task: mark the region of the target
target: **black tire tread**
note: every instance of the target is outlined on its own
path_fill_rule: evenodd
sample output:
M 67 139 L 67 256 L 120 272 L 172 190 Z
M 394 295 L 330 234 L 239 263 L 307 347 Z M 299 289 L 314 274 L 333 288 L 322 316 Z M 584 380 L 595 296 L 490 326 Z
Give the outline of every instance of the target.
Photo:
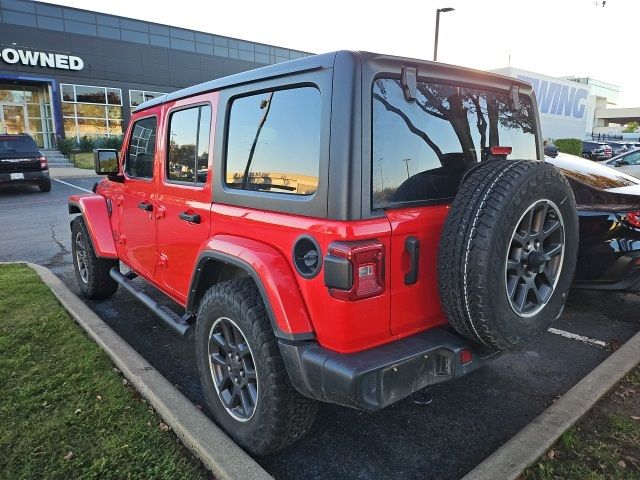
M 439 289 L 442 306 L 453 328 L 466 337 L 492 348 L 505 349 L 518 348 L 524 345 L 527 339 L 503 334 L 509 329 L 495 327 L 502 320 L 486 305 L 490 279 L 486 277 L 489 270 L 488 259 L 493 237 L 490 233 L 497 227 L 499 214 L 511 197 L 518 197 L 524 189 L 523 185 L 535 190 L 550 182 L 563 182 L 571 197 L 570 201 L 575 203 L 568 183 L 562 174 L 550 164 L 538 161 L 518 160 L 502 161 L 496 160 L 479 165 L 465 180 L 453 203 L 441 236 L 438 264 Z M 530 330 L 532 336 L 542 333 L 548 326 L 541 323 Z M 562 266 L 572 272 L 575 266 L 575 256 Z M 469 265 L 468 258 L 473 258 L 473 264 Z
M 198 318 L 215 304 L 227 309 L 238 315 L 234 320 L 241 326 L 247 339 L 255 345 L 259 345 L 258 351 L 253 351 L 257 368 L 267 372 L 267 381 L 260 385 L 260 393 L 265 409 L 261 411 L 260 427 L 255 429 L 252 436 L 241 438 L 233 431 L 226 432 L 242 446 L 257 455 L 264 455 L 281 449 L 294 442 L 308 431 L 314 422 L 318 407 L 318 402 L 300 395 L 291 384 L 270 322 L 260 293 L 253 280 L 248 277 L 222 282 L 211 287 L 205 294 L 200 304 Z M 205 322 L 197 321 L 196 326 L 196 337 L 209 334 L 201 331 Z M 198 358 L 208 353 L 201 351 L 201 342 L 196 342 Z M 209 375 L 208 371 L 200 374 Z
M 118 265 L 118 261 L 96 257 L 94 249 L 86 225 L 82 216 L 80 215 L 73 220 L 71 225 L 72 233 L 72 259 L 79 287 L 84 296 L 93 300 L 105 299 L 111 296 L 117 291 L 118 285 L 110 276 L 109 271 L 114 267 Z M 77 232 L 81 231 L 86 240 L 88 259 L 89 282 L 85 284 L 80 277 L 77 267 L 75 256 L 75 240 Z

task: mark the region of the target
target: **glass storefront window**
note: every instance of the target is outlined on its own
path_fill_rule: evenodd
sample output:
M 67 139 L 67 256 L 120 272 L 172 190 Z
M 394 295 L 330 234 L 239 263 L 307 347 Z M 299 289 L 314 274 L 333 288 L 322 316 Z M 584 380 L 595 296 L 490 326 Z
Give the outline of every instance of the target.
M 42 116 L 41 111 L 41 106 L 38 104 L 28 104 L 27 106 L 28 116 L 31 118 L 37 118 Z
M 49 87 L 43 84 L 31 85 L 4 84 L 0 83 L 0 133 L 26 133 L 33 137 L 40 148 L 55 148 L 55 137 L 51 115 Z
M 139 105 L 144 102 L 160 96 L 166 94 L 162 92 L 158 92 L 135 90 L 129 90 L 130 104 L 131 107 L 135 107 Z
M 0 87 L 0 102 L 20 103 L 24 102 L 24 92 L 23 87 L 17 87 L 14 85 L 4 85 Z M 7 88 L 1 88 L 5 86 Z
M 65 133 L 66 137 L 74 137 L 78 140 L 85 135 L 93 137 L 112 136 L 120 136 L 123 132 L 122 109 L 122 94 L 121 89 L 108 87 L 62 84 L 61 88 L 62 92 L 62 105 Z
M 122 120 L 109 120 L 108 125 L 108 131 L 113 134 L 121 134 L 123 131 L 123 124 Z
M 107 88 L 107 103 L 111 105 L 122 105 L 121 90 L 117 88 Z
M 106 120 L 102 119 L 91 119 L 77 118 L 78 132 L 81 136 L 86 134 L 89 135 L 98 136 L 106 132 L 107 128 L 107 124 Z
M 61 84 L 62 100 L 64 102 L 75 102 L 75 95 L 73 85 L 63 84 Z
M 75 88 L 76 98 L 76 102 L 92 103 L 101 104 L 106 104 L 106 96 L 104 87 L 93 87 L 76 85 Z
M 122 107 L 111 106 L 107 106 L 107 115 L 109 119 L 121 119 L 122 117 Z
M 75 105 L 71 103 L 63 103 L 62 106 L 62 110 L 63 116 L 75 117 Z
M 76 104 L 76 113 L 78 117 L 104 118 L 105 118 L 105 106 L 100 105 L 84 104 Z

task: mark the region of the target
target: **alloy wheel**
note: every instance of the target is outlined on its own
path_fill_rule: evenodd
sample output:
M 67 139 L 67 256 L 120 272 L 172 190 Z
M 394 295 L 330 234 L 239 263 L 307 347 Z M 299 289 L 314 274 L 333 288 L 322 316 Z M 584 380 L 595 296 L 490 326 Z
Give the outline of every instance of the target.
M 209 364 L 214 385 L 219 398 L 227 412 L 235 419 L 242 422 L 248 421 L 254 415 L 257 404 L 259 392 L 257 372 L 252 351 L 244 335 L 236 323 L 226 317 L 221 317 L 214 322 L 210 330 L 208 348 Z
M 513 311 L 521 317 L 532 317 L 544 308 L 549 301 L 557 284 L 562 268 L 565 246 L 564 223 L 559 209 L 551 200 L 538 200 L 528 207 L 520 219 L 512 235 L 508 248 L 505 271 L 506 293 Z
M 82 232 L 78 232 L 75 239 L 76 261 L 78 268 L 79 273 L 81 278 L 84 283 L 88 283 L 88 255 L 86 243 Z

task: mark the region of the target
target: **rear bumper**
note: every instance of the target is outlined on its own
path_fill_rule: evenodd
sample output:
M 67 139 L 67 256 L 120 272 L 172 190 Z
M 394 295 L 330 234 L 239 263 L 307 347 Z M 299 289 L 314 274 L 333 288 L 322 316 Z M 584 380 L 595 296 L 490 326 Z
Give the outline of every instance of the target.
M 483 365 L 490 359 L 498 356 L 500 352 L 483 350 L 447 327 L 439 327 L 368 350 L 351 354 L 341 354 L 324 348 L 313 342 L 290 342 L 280 339 L 280 349 L 293 386 L 303 395 L 322 401 L 371 411 L 386 407 L 425 387 L 454 379 L 467 374 Z M 461 364 L 461 352 L 466 349 L 472 351 L 472 360 L 465 364 Z
M 23 183 L 34 184 L 41 184 L 47 182 L 49 179 L 49 169 L 45 170 L 32 172 L 21 172 L 24 178 L 20 179 L 11 179 L 11 173 L 0 173 L 0 185 L 9 184 L 19 184 Z

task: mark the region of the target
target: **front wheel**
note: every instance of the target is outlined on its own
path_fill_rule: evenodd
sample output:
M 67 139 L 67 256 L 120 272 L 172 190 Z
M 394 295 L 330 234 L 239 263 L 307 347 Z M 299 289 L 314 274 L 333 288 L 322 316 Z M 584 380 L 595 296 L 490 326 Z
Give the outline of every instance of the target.
M 251 278 L 223 282 L 212 287 L 206 292 L 198 311 L 196 329 L 196 349 L 198 365 L 206 401 L 217 423 L 241 446 L 253 454 L 264 455 L 280 449 L 296 441 L 312 426 L 317 410 L 317 402 L 300 395 L 291 384 L 259 292 Z
M 84 221 L 81 215 L 72 220 L 72 255 L 75 273 L 78 285 L 81 292 L 84 296 L 90 299 L 102 299 L 107 298 L 114 294 L 118 288 L 118 284 L 111 278 L 109 273 L 112 267 L 118 266 L 117 260 L 104 259 L 96 256 Z

